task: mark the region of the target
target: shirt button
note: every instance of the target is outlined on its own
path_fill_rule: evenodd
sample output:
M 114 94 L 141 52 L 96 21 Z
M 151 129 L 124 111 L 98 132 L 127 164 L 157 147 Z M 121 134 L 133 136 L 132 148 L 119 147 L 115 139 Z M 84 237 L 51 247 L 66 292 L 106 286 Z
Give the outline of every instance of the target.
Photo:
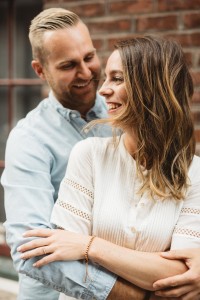
M 140 205 L 141 207 L 145 207 L 143 206 L 146 204 L 142 203 Z
M 74 113 L 73 113 L 70 115 L 74 118 L 76 118 L 78 116 Z

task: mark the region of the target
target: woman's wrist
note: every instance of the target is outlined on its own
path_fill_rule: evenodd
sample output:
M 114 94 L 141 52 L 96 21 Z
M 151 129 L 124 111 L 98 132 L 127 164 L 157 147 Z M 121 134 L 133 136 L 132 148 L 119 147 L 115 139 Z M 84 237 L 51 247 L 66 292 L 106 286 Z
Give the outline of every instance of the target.
M 95 236 L 91 236 L 90 235 L 89 240 L 86 247 L 84 254 L 84 258 L 85 262 L 86 270 L 84 282 L 88 281 L 87 280 L 87 277 L 89 277 L 88 270 L 89 259 L 89 255 L 88 254 L 91 246 L 95 238 Z
M 88 253 L 88 257 L 91 261 L 99 263 L 98 262 L 98 254 L 100 250 L 100 242 L 99 244 L 100 238 L 96 237 L 95 237 L 92 242 L 89 248 Z

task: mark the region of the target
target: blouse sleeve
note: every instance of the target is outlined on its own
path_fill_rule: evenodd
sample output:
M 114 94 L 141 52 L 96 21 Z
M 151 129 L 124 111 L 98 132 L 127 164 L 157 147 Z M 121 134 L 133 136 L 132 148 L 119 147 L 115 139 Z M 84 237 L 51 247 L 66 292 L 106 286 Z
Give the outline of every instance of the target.
M 186 248 L 200 248 L 200 166 L 199 162 L 200 160 L 199 158 L 195 160 L 195 166 L 193 166 L 191 173 L 191 185 L 189 189 L 188 194 L 184 202 L 177 224 L 176 224 L 172 238 L 171 249 Z
M 92 159 L 91 146 L 88 138 L 85 140 L 77 143 L 72 150 L 70 155 L 66 172 L 65 176 L 62 181 L 59 189 L 58 198 L 54 206 L 51 217 L 51 222 L 63 229 L 75 232 L 86 234 L 91 234 L 92 228 L 92 212 L 94 196 L 93 180 L 92 175 Z

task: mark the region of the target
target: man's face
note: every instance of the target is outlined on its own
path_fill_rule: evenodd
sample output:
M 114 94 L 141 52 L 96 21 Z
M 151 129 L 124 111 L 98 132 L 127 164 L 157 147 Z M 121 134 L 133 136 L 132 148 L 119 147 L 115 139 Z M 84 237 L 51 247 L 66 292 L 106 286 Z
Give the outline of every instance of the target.
M 46 32 L 44 36 L 44 46 L 48 55 L 45 58 L 46 63 L 42 68 L 44 77 L 48 83 L 56 97 L 63 106 L 68 108 L 77 110 L 84 115 L 94 104 L 98 85 L 100 77 L 100 63 L 90 37 L 87 27 L 82 22 L 77 25 L 69 28 Z

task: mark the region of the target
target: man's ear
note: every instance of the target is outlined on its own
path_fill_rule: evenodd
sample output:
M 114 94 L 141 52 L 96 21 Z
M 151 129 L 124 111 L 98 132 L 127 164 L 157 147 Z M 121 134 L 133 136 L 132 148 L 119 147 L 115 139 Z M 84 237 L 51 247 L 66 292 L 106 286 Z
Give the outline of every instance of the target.
M 38 60 L 34 60 L 31 62 L 32 68 L 33 68 L 35 72 L 38 76 L 39 77 L 43 80 L 46 80 L 45 75 L 43 71 L 43 67 L 39 61 Z

